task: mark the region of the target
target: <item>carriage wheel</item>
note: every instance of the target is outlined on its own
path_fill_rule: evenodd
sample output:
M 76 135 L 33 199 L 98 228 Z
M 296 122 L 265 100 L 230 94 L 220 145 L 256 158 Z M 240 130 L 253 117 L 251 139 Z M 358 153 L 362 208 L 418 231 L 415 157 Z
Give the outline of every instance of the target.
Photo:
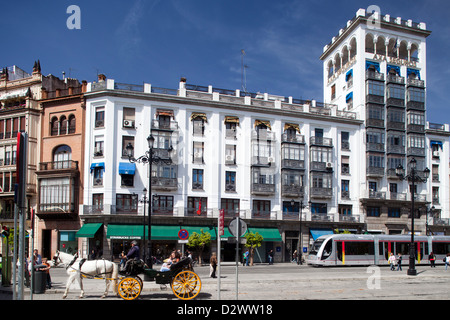
M 139 296 L 141 292 L 142 288 L 142 281 L 139 277 L 135 278 L 131 277 L 128 277 L 121 280 L 118 285 L 118 292 L 121 297 L 126 300 L 133 300 Z
M 191 271 L 182 271 L 175 276 L 171 283 L 173 293 L 180 299 L 185 300 L 192 299 L 198 295 L 201 289 L 201 281 L 197 274 Z

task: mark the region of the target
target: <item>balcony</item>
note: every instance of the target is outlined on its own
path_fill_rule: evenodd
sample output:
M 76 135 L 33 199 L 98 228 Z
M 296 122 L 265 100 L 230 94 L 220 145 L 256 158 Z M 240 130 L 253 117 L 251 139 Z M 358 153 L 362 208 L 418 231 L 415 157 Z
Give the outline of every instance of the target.
M 408 124 L 407 126 L 407 130 L 408 132 L 421 133 L 425 133 L 425 125 L 413 124 Z
M 387 79 L 387 83 L 403 84 L 404 86 L 405 82 L 405 78 L 403 77 L 397 76 L 399 75 L 388 74 Z
M 305 169 L 305 161 L 303 160 L 284 159 L 283 159 L 281 161 L 281 168 L 284 169 L 299 169 L 297 170 Z
M 311 138 L 310 136 L 310 145 L 322 146 L 329 147 L 333 147 L 332 138 L 329 138 L 312 136 Z
M 281 188 L 281 195 L 284 197 L 300 198 L 299 197 L 303 198 L 304 194 L 304 187 L 299 185 L 282 185 Z
M 254 210 L 256 211 L 252 211 L 251 216 L 252 219 L 256 219 L 269 220 L 271 219 L 272 213 L 271 211 L 258 211 Z M 276 213 L 274 213 L 274 216 L 276 216 Z
M 411 101 L 407 101 L 407 110 L 414 110 L 425 111 L 425 104 L 426 103 L 417 101 L 413 101 L 409 100 Z
M 366 70 L 366 80 L 375 80 L 384 81 L 384 74 L 380 73 L 370 70 Z
M 332 199 L 333 189 L 331 188 L 325 188 L 315 187 L 311 187 L 310 190 L 310 196 L 314 198 Z
M 420 156 L 424 157 L 425 155 L 425 148 L 421 148 L 409 147 L 407 149 L 407 156 Z
M 154 177 L 153 177 L 152 178 L 151 180 L 152 184 L 152 189 L 154 190 L 158 190 L 173 191 L 178 189 L 178 185 L 177 178 Z
M 39 203 L 36 214 L 40 219 L 50 219 L 54 220 L 65 219 L 72 219 L 76 218 L 77 214 L 77 210 L 75 210 L 75 203 L 69 203 L 63 202 L 65 203 L 55 203 L 45 204 Z
M 384 176 L 384 171 L 386 170 L 382 167 L 372 167 L 370 166 L 366 168 L 366 174 L 369 176 L 373 177 L 375 176 L 380 177 Z
M 304 135 L 297 134 L 293 135 L 284 133 L 283 135 L 282 133 L 282 138 L 281 142 L 283 143 L 287 142 L 288 143 L 298 143 L 305 144 L 305 140 Z
M 387 121 L 387 124 L 386 129 L 388 130 L 392 130 L 405 131 L 405 122 L 391 121 Z
M 386 101 L 386 105 L 387 107 L 391 106 L 396 107 L 402 107 L 402 109 L 405 105 L 405 101 L 404 99 L 392 98 L 388 98 Z
M 178 122 L 176 121 L 166 121 L 156 120 L 152 120 L 151 129 L 153 130 L 157 130 L 174 131 L 178 130 Z
M 366 127 L 373 127 L 380 128 L 384 128 L 385 124 L 384 123 L 384 119 L 367 118 L 366 121 Z
M 252 183 L 251 188 L 251 193 L 255 195 L 271 195 L 275 194 L 275 184 L 270 184 L 256 183 Z
M 385 103 L 384 98 L 384 96 L 369 94 L 367 94 L 366 97 L 366 103 L 370 103 L 383 104 Z
M 334 220 L 334 215 L 330 215 L 318 213 L 314 213 L 312 214 L 311 215 L 311 221 L 331 222 L 335 221 Z
M 405 153 L 405 146 L 397 145 L 390 145 L 388 144 L 387 148 L 386 153 L 391 154 L 391 153 L 400 154 L 404 155 Z
M 408 79 L 407 81 L 407 85 L 409 86 L 413 86 L 422 88 L 426 87 L 424 86 L 424 82 L 423 80 L 415 79 Z
M 385 152 L 385 144 L 383 143 L 376 143 L 370 142 L 366 144 L 366 151 L 383 152 Z
M 73 170 L 78 171 L 78 161 L 66 160 L 62 161 L 46 162 L 39 163 L 39 171 L 50 171 Z

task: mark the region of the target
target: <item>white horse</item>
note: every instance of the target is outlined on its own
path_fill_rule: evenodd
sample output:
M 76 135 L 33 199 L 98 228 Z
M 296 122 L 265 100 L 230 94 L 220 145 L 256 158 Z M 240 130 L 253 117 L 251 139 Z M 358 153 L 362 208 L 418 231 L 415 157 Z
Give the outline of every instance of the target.
M 79 298 L 84 298 L 84 293 L 82 280 L 83 276 L 88 278 L 99 277 L 106 281 L 106 288 L 102 298 L 107 296 L 109 289 L 110 282 L 113 281 L 113 292 L 117 294 L 118 268 L 117 264 L 105 259 L 98 260 L 82 261 L 82 259 L 78 258 L 78 254 L 72 255 L 63 252 L 57 251 L 53 259 L 53 265 L 56 266 L 60 264 L 65 265 L 69 277 L 66 284 L 66 289 L 62 299 L 66 298 L 71 284 L 77 279 L 78 280 L 81 292 Z

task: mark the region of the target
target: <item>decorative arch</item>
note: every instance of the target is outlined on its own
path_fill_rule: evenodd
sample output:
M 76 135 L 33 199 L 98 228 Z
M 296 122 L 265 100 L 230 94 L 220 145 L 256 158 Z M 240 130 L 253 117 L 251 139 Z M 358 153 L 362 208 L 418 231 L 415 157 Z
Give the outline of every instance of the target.
M 71 148 L 67 145 L 59 145 L 53 149 L 53 159 L 54 167 L 58 169 L 69 168 L 70 168 L 71 164 L 71 160 L 72 152 Z
M 370 53 L 375 53 L 374 42 L 374 38 L 372 34 L 368 33 L 365 38 L 365 52 Z
M 386 41 L 384 37 L 383 36 L 379 36 L 377 39 L 376 44 L 376 54 L 386 55 Z
M 414 43 L 411 44 L 410 55 L 410 61 L 419 61 L 419 48 L 418 44 Z
M 75 115 L 71 114 L 70 114 L 68 118 L 68 133 L 71 134 L 75 133 L 76 131 L 76 120 Z
M 404 40 L 400 42 L 399 51 L 399 58 L 404 60 L 408 60 L 408 46 L 406 41 Z
M 349 51 L 347 46 L 345 45 L 342 50 L 342 65 L 345 65 L 349 60 Z
M 53 136 L 59 135 L 59 121 L 57 117 L 55 116 L 51 118 L 50 125 L 50 135 Z
M 357 42 L 355 37 L 353 37 L 350 42 L 350 59 L 354 57 L 355 55 L 356 57 L 357 49 Z

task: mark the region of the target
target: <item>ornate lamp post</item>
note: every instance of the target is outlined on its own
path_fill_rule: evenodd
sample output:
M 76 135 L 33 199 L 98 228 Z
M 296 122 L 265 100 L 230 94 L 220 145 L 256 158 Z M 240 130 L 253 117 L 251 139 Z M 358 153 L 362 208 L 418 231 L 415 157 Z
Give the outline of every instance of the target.
M 417 174 L 416 169 L 416 162 L 415 158 L 412 158 L 409 163 L 409 171 L 407 175 L 405 175 L 405 171 L 401 163 L 396 169 L 396 174 L 399 178 L 403 180 L 407 180 L 412 182 L 411 197 L 411 235 L 409 261 L 409 267 L 407 273 L 409 275 L 416 275 L 417 273 L 415 266 L 415 254 L 414 231 L 414 219 L 415 211 L 414 207 L 415 195 L 415 185 L 416 181 L 425 183 L 429 177 L 430 171 L 428 168 L 425 168 L 423 172 L 423 178 Z
M 149 179 L 148 183 L 149 187 L 147 199 L 143 199 L 148 201 L 148 217 L 147 221 L 148 227 L 148 252 L 146 264 L 152 269 L 152 258 L 151 229 L 152 221 L 151 223 L 152 211 L 152 195 L 152 164 L 163 163 L 168 164 L 172 163 L 171 157 L 171 153 L 173 149 L 171 145 L 168 149 L 168 158 L 162 158 L 159 156 L 155 155 L 153 148 L 155 139 L 151 133 L 147 138 L 148 145 L 148 149 L 145 154 L 137 158 L 134 158 L 134 152 L 133 154 L 134 146 L 130 143 L 126 146 L 127 154 L 129 161 L 133 163 L 136 162 L 140 163 L 149 164 Z M 145 238 L 144 241 L 145 244 Z

